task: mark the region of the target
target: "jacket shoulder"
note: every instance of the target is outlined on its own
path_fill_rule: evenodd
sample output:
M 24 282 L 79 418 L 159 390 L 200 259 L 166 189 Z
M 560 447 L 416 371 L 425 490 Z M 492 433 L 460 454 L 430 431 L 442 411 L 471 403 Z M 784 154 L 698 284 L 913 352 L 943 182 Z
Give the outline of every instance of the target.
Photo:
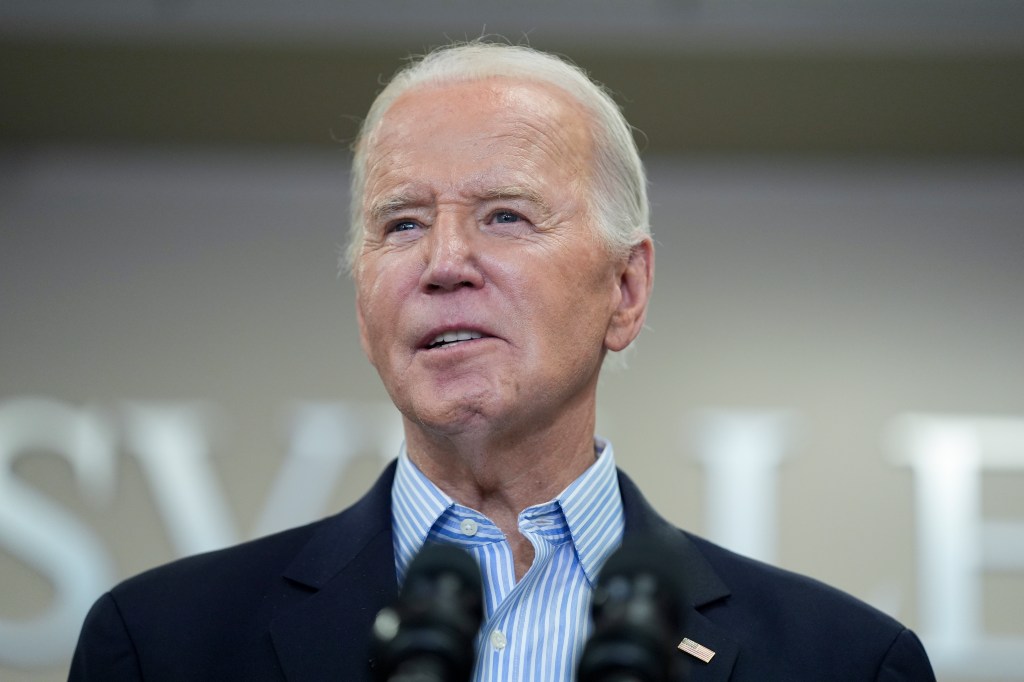
M 327 520 L 320 521 L 214 551 L 184 557 L 142 572 L 121 582 L 110 591 L 118 603 L 141 601 L 148 602 L 154 600 L 189 601 L 184 597 L 190 594 L 202 600 L 205 594 L 220 601 L 227 595 L 280 577 L 293 558 Z
M 262 672 L 276 671 L 277 663 L 268 647 L 261 643 L 266 627 L 285 599 L 267 597 L 289 592 L 281 573 L 284 566 L 323 521 L 224 549 L 180 559 L 146 571 L 120 583 L 98 599 L 85 619 L 67 679 L 82 682 L 117 679 L 132 680 L 212 679 L 208 672 L 220 668 L 244 669 L 249 665 Z
M 845 592 L 815 579 L 737 554 L 699 537 L 684 532 L 729 588 L 729 595 L 704 609 L 705 615 L 741 638 L 747 654 L 737 660 L 737 673 L 754 666 L 763 671 L 765 666 L 780 670 L 781 679 L 812 679 L 823 671 L 830 671 L 830 679 L 932 681 L 934 677 L 927 655 L 915 634 L 891 616 Z
M 238 608 L 232 602 L 240 600 L 251 604 L 253 596 L 272 591 L 293 575 L 312 583 L 317 582 L 317 574 L 327 575 L 348 560 L 350 552 L 362 546 L 373 536 L 390 528 L 390 488 L 395 469 L 393 462 L 382 474 L 373 487 L 356 503 L 336 514 L 304 525 L 222 549 L 179 559 L 146 571 L 124 581 L 110 591 L 117 603 L 128 603 L 141 607 L 185 608 L 190 605 L 199 605 L 208 610 L 222 604 L 229 609 Z
M 390 485 L 394 469 L 391 465 L 362 500 L 332 517 L 227 548 L 179 559 L 141 573 L 118 584 L 98 600 L 86 618 L 75 653 L 69 679 L 80 681 L 144 678 L 158 680 L 197 679 L 279 679 L 277 658 L 271 645 L 270 628 L 274 620 L 305 601 L 354 559 L 382 567 L 387 563 L 390 527 Z

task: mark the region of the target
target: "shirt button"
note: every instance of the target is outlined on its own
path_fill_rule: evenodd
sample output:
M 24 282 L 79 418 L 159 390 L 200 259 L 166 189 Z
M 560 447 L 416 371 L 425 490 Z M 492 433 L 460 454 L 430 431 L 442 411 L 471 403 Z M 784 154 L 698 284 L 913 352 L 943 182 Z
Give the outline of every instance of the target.
M 500 650 L 504 649 L 507 643 L 505 635 L 499 630 L 493 630 L 490 636 L 491 643 L 495 650 Z
M 462 533 L 467 536 L 475 536 L 478 530 L 478 524 L 474 520 L 470 519 L 466 519 L 461 522 L 460 526 Z

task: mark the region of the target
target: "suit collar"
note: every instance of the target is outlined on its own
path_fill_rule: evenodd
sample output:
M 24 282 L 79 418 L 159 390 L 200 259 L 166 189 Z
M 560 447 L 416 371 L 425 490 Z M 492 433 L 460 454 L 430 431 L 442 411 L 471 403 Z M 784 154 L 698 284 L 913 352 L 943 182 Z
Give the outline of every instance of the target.
M 391 513 L 390 492 L 395 473 L 395 462 L 391 462 L 369 491 L 354 505 L 341 513 L 326 519 L 284 572 L 285 578 L 313 588 L 321 588 L 361 555 L 377 536 L 391 533 Z
M 287 679 L 307 681 L 337 680 L 341 670 L 346 680 L 363 680 L 369 678 L 370 634 L 373 621 L 378 611 L 396 599 L 397 587 L 391 526 L 390 493 L 395 468 L 393 462 L 365 496 L 351 508 L 325 521 L 284 572 L 288 586 L 279 597 L 284 603 L 270 627 L 272 641 Z
M 346 671 L 346 679 L 357 680 L 369 678 L 361 662 L 370 660 L 369 635 L 376 612 L 396 599 L 397 587 L 391 524 L 391 487 L 396 467 L 393 462 L 359 503 L 325 521 L 284 572 L 289 586 L 281 596 L 280 614 L 271 625 L 271 637 L 287 679 L 309 681 L 336 679 L 339 671 Z M 623 505 L 626 534 L 643 534 L 656 537 L 666 551 L 666 561 L 680 568 L 686 588 L 686 598 L 679 641 L 685 636 L 715 651 L 715 657 L 707 664 L 678 651 L 680 680 L 691 682 L 723 682 L 728 679 L 740 647 L 727 633 L 701 613 L 701 609 L 727 598 L 731 592 L 687 535 L 658 516 L 634 484 L 621 470 L 618 476 Z
M 715 655 L 708 664 L 680 651 L 678 652 L 679 678 L 689 681 L 723 681 L 729 678 L 739 650 L 738 643 L 721 628 L 703 615 L 702 609 L 729 597 L 730 591 L 686 533 L 670 524 L 654 511 L 633 482 L 620 470 L 619 483 L 626 522 L 625 535 L 642 535 L 652 538 L 665 553 L 666 563 L 679 567 L 685 592 L 683 612 L 681 616 L 682 628 L 678 635 L 677 642 L 686 637 L 714 651 Z

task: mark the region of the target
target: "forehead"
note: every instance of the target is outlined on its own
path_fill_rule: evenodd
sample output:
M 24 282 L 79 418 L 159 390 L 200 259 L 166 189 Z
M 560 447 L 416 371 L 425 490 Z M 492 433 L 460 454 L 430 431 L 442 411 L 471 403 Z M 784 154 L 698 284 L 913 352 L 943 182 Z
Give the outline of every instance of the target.
M 533 176 L 538 173 L 557 174 L 568 180 L 580 180 L 589 166 L 592 146 L 589 117 L 583 107 L 565 92 L 554 86 L 515 78 L 494 77 L 479 80 L 418 86 L 396 99 L 367 140 L 366 171 L 366 199 L 386 185 L 398 181 L 406 170 L 422 179 L 425 167 L 438 176 L 448 174 L 453 182 L 466 173 Z

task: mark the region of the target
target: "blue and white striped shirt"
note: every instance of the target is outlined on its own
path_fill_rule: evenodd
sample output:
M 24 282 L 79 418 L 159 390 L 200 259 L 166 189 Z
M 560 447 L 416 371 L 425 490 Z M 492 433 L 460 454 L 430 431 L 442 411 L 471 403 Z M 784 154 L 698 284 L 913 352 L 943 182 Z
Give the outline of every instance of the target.
M 510 545 L 498 527 L 480 512 L 458 504 L 435 486 L 411 461 L 402 446 L 392 492 L 394 543 L 398 581 L 403 582 L 409 563 L 426 541 L 450 543 L 466 550 L 480 563 L 484 589 L 484 622 L 477 640 L 477 663 L 473 679 L 477 682 L 552 682 L 572 680 L 575 666 L 591 628 L 589 610 L 594 583 L 607 557 L 621 544 L 624 520 L 612 447 L 605 441 L 596 438 L 597 459 L 593 465 L 551 501 L 524 509 L 519 515 L 519 530 L 535 548 L 534 564 L 517 584 Z

